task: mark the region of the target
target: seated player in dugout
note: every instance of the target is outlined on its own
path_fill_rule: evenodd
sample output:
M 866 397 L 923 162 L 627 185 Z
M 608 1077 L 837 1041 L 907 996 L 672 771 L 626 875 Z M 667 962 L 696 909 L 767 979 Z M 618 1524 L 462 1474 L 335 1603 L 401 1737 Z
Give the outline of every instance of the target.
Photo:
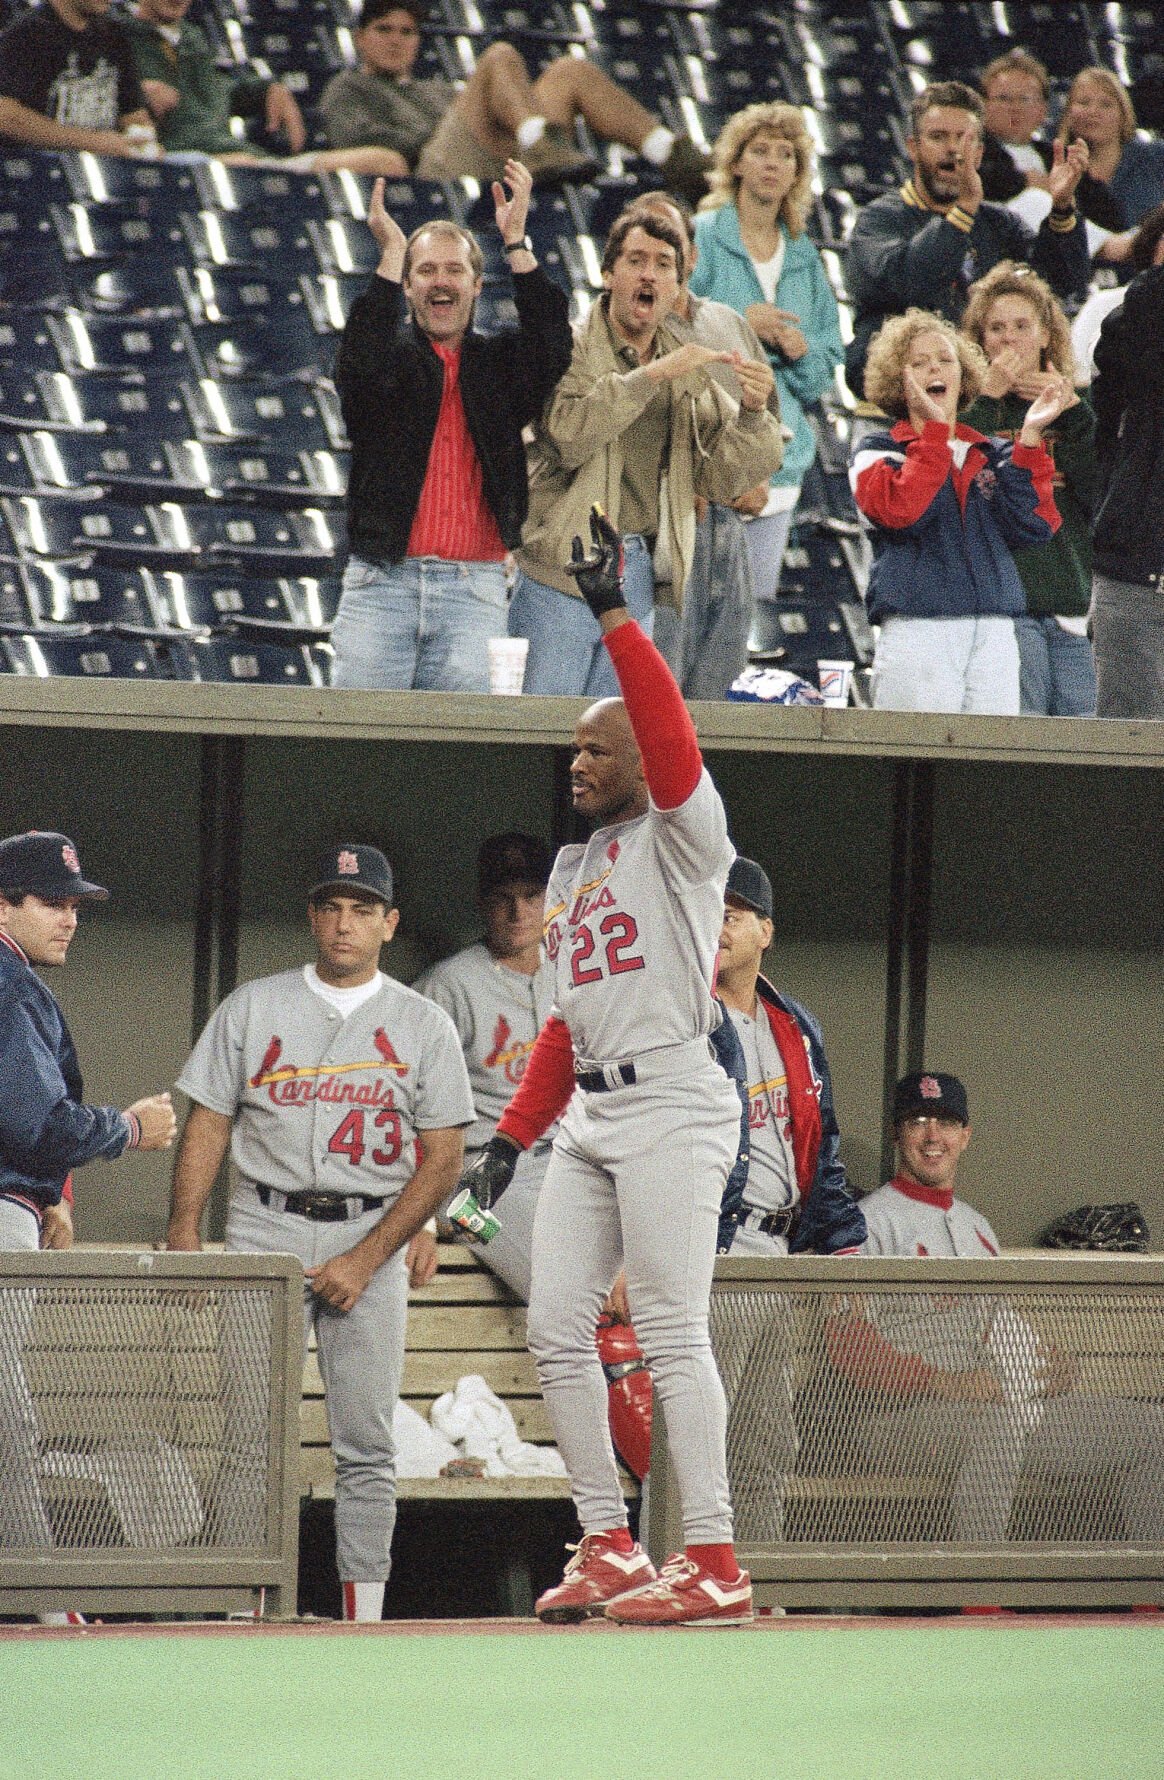
M 475 178 L 483 186 L 498 178 L 507 159 L 520 158 L 538 181 L 587 178 L 596 168 L 575 143 L 574 121 L 581 116 L 597 140 L 617 142 L 655 167 L 661 182 L 695 202 L 704 194 L 710 157 L 686 135 L 674 133 L 591 61 L 569 56 L 557 57 L 531 84 L 523 57 L 511 44 L 498 40 L 487 46 L 462 90 L 442 78 L 414 78 L 427 9 L 419 0 L 364 0 L 354 38 L 360 66 L 336 74 L 323 91 L 319 105 L 329 140 L 336 148 L 372 143 L 395 154 L 394 173 L 437 179 Z
M 1107 1478 L 1128 1539 L 1153 1544 L 1164 1538 L 1164 1409 L 1088 1387 L 1077 1356 L 1052 1342 L 1005 1297 L 945 1290 L 936 1293 L 864 1294 L 850 1298 L 825 1333 L 832 1365 L 849 1386 L 844 1427 L 864 1469 L 941 1477 L 949 1487 L 949 1529 L 958 1542 L 1007 1540 L 1021 1478 L 1064 1485 L 1077 1500 L 1080 1481 L 1093 1496 L 1095 1479 Z M 967 1090 L 955 1075 L 925 1070 L 897 1082 L 892 1110 L 898 1157 L 897 1174 L 863 1200 L 868 1255 L 988 1260 L 1001 1252 L 1000 1239 L 984 1216 L 955 1193 L 959 1166 L 972 1139 Z

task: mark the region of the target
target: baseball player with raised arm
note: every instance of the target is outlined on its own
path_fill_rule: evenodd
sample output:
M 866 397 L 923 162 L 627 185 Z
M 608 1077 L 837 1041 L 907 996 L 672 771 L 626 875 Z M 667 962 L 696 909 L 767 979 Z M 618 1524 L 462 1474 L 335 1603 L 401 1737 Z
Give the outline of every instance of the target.
M 200 1220 L 229 1143 L 237 1177 L 227 1218 L 226 1247 L 235 1251 L 295 1253 L 305 1269 L 304 1342 L 314 1325 L 336 1473 L 337 1554 L 346 1619 L 380 1620 L 395 1517 L 393 1418 L 402 1372 L 410 1265 L 419 1284 L 432 1263 L 419 1252 L 421 1228 L 455 1186 L 474 1105 L 456 1031 L 442 1009 L 379 971 L 379 953 L 397 928 L 391 868 L 383 853 L 368 845 L 344 844 L 326 854 L 309 895 L 308 918 L 317 951 L 314 963 L 240 986 L 217 1007 L 176 1084 L 192 1101 L 175 1164 L 168 1248 L 198 1250 Z
M 574 808 L 595 826 L 590 841 L 559 852 L 547 891 L 546 946 L 555 969 L 555 1005 L 537 1041 L 520 1087 L 466 1184 L 489 1199 L 509 1181 L 518 1156 L 564 1111 L 534 1224 L 529 1340 L 584 1534 L 561 1582 L 535 1604 L 542 1620 L 567 1623 L 603 1613 L 627 1625 L 722 1624 L 751 1619 L 751 1584 L 735 1558 L 725 1456 L 725 1402 L 707 1330 L 720 1198 L 738 1147 L 741 1110 L 736 1088 L 714 1058 L 709 1037 L 723 1017 L 711 991 L 731 848 L 722 801 L 702 761 L 693 725 L 666 664 L 622 604 L 620 536 L 597 509 L 591 516 L 592 555 L 574 539 L 572 571 L 602 630 L 624 698 L 591 705 L 576 724 L 571 772 Z M 595 1321 L 622 1265 L 631 1312 L 663 1405 L 683 1509 L 686 1550 L 668 1559 L 659 1576 L 630 1533 L 607 1422 L 607 1386 L 595 1344 Z
M 75 845 L 62 833 L 34 831 L 0 839 L 0 1248 L 15 1251 L 70 1247 L 73 1241 L 71 1170 L 97 1159 L 113 1160 L 131 1149 L 154 1150 L 170 1146 L 176 1130 L 170 1094 L 163 1092 L 140 1099 L 126 1110 L 85 1104 L 77 1053 L 59 1004 L 36 971 L 64 965 L 83 903 L 107 898 L 108 890 L 84 877 Z M 36 1477 L 40 1433 L 23 1366 L 23 1348 L 34 1307 L 34 1293 L 21 1290 L 5 1295 L 5 1326 L 0 1338 L 0 1544 L 48 1548 L 54 1540 Z M 83 1623 L 80 1614 L 57 1611 L 40 1615 L 43 1623 Z
M 542 943 L 545 897 L 552 858 L 544 841 L 525 833 L 509 832 L 488 836 L 479 849 L 477 903 L 484 923 L 484 938 L 431 967 L 412 986 L 444 1008 L 456 1027 L 466 1060 L 477 1116 L 465 1139 L 466 1161 L 478 1159 L 522 1077 L 539 1031 L 552 1008 L 555 975 Z M 533 1220 L 539 1193 L 549 1159 L 554 1130 L 550 1129 L 523 1153 L 506 1197 L 505 1217 L 497 1234 L 475 1252 L 523 1301 L 528 1303 Z

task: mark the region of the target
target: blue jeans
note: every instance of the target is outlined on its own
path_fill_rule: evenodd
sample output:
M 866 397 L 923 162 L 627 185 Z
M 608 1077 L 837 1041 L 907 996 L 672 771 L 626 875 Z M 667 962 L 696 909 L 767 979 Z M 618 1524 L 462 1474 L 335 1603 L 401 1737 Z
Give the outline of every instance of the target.
M 506 634 L 506 577 L 503 563 L 457 562 L 430 557 L 408 558 L 397 564 L 376 564 L 353 555 L 344 572 L 341 597 L 331 636 L 335 657 L 331 682 L 334 687 L 386 690 L 410 689 L 489 692 L 487 640 Z
M 619 696 L 618 680 L 603 644 L 600 625 L 581 598 L 565 594 L 519 571 L 509 609 L 509 635 L 530 639 L 523 690 L 526 694 L 599 697 Z M 629 610 L 649 636 L 652 632 L 654 584 L 651 556 L 645 540 L 635 533 L 624 537 L 624 597 Z
M 1020 656 L 1020 703 L 1022 713 L 1070 716 L 1094 716 L 1096 707 L 1096 668 L 1091 644 L 1087 637 L 1065 630 L 1054 617 L 1024 615 L 1013 620 Z
M 752 583 L 745 537 L 750 529 L 730 507 L 713 503 L 697 526 L 692 564 L 684 593 L 682 615 L 662 604 L 655 612 L 655 638 L 686 698 L 720 700 L 747 663 L 748 638 L 753 612 Z
M 783 560 L 795 514 L 795 506 L 785 511 L 754 519 L 746 523 L 744 530 L 756 600 L 761 601 L 775 601 L 778 597 Z

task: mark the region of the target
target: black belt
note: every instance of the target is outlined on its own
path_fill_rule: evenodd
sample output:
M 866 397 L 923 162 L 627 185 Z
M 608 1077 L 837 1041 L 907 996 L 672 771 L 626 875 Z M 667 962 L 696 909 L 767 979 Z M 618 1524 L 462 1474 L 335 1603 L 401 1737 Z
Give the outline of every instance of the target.
M 283 1206 L 276 1208 L 320 1222 L 349 1221 L 368 1210 L 381 1209 L 386 1203 L 386 1197 L 375 1197 L 361 1194 L 343 1195 L 328 1193 L 301 1192 L 285 1193 L 257 1184 L 255 1190 L 262 1204 L 270 1208 L 273 1195 L 278 1192 L 283 1201 Z M 352 1209 L 352 1201 L 358 1202 L 359 1210 Z
M 774 1212 L 762 1215 L 757 1222 L 755 1209 L 744 1208 L 744 1221 L 749 1229 L 757 1229 L 764 1234 L 776 1237 L 785 1237 L 793 1232 L 799 1220 L 800 1206 L 790 1206 Z
M 610 1066 L 609 1072 L 600 1070 L 585 1072 L 575 1071 L 575 1085 L 585 1091 L 594 1092 L 610 1091 L 621 1087 L 635 1085 L 637 1078 L 635 1066 L 631 1061 Z M 606 1079 L 608 1074 L 617 1079 L 611 1080 Z

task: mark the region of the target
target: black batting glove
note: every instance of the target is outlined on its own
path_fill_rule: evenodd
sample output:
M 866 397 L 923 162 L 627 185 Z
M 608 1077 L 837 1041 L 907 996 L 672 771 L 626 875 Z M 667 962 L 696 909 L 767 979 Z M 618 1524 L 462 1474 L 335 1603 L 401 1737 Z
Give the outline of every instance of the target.
M 458 1183 L 458 1191 L 470 1189 L 480 1211 L 489 1211 L 510 1184 L 522 1151 L 508 1139 L 496 1135 L 491 1138 L 478 1158 L 464 1171 Z
M 626 608 L 622 590 L 624 555 L 620 534 L 596 503 L 591 510 L 589 522 L 593 550 L 586 555 L 580 536 L 574 535 L 567 572 L 576 579 L 579 591 L 596 618 L 606 612 Z

